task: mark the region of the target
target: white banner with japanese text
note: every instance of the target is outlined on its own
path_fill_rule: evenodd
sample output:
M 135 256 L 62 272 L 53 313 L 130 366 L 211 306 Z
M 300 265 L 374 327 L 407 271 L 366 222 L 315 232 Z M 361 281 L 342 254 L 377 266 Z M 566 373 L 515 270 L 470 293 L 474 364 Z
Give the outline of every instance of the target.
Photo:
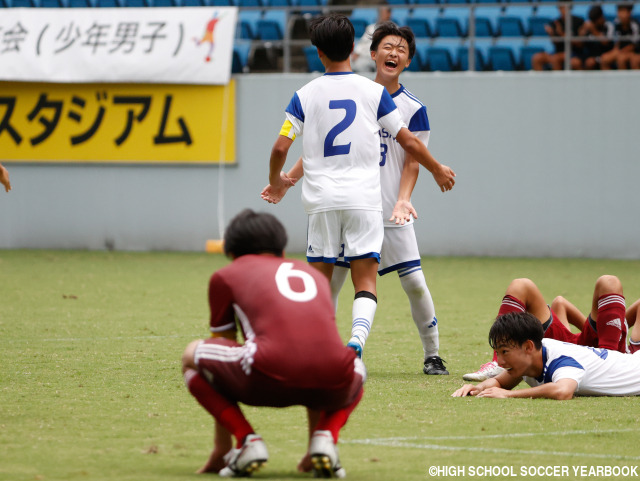
M 23 162 L 110 162 L 159 163 L 229 163 L 235 163 L 235 82 L 232 78 L 228 85 L 130 84 L 0 82 L 0 160 Z
M 228 84 L 230 78 L 233 47 L 237 16 L 237 7 L 185 7 L 181 8 L 98 8 L 75 9 L 3 8 L 0 17 L 0 80 L 78 83 L 130 83 Z

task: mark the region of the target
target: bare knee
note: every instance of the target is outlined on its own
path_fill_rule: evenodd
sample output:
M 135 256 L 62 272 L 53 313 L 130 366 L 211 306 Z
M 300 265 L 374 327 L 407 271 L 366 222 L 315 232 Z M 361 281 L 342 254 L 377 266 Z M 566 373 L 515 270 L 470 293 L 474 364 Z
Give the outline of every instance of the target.
M 182 371 L 183 373 L 190 369 L 197 369 L 197 366 L 195 364 L 195 351 L 197 347 L 203 340 L 195 340 L 188 344 L 183 353 L 182 358 Z
M 559 296 L 555 297 L 551 304 L 551 308 L 554 312 L 558 312 L 564 309 L 567 303 L 567 300 L 562 296 Z
M 513 280 L 512 280 L 507 289 L 506 294 L 510 295 L 517 298 L 521 298 L 525 297 L 527 293 L 532 291 L 534 289 L 538 289 L 534 282 L 530 279 L 526 278 L 518 278 Z
M 594 291 L 599 295 L 610 294 L 618 294 L 622 295 L 623 291 L 621 282 L 617 276 L 609 275 L 603 275 L 597 279 Z

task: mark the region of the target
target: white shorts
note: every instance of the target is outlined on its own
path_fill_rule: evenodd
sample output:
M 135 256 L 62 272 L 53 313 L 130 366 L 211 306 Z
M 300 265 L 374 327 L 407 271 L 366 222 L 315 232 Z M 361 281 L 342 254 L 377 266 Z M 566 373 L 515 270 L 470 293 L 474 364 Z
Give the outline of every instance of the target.
M 379 261 L 384 234 L 382 213 L 378 211 L 360 210 L 349 209 L 351 210 L 335 210 L 310 214 L 308 220 L 307 245 L 307 262 L 316 262 L 335 263 L 338 258 L 343 258 L 347 261 L 363 258 L 375 258 Z
M 412 267 L 419 267 L 421 264 L 420 254 L 413 224 L 409 224 L 402 227 L 384 227 L 384 237 L 378 274 L 383 275 L 403 268 Z M 349 263 L 341 257 L 336 261 L 336 265 L 349 268 Z
M 381 259 L 378 271 L 379 276 L 402 268 L 421 266 L 420 255 L 413 223 L 402 227 L 388 227 L 384 229 L 384 239 L 381 254 Z

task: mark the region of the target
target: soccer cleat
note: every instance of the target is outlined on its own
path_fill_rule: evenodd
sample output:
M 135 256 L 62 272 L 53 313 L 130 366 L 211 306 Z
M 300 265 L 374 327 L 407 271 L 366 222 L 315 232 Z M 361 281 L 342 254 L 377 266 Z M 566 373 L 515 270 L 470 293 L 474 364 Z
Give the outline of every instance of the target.
M 250 434 L 245 439 L 244 443 L 240 449 L 232 449 L 224 456 L 224 460 L 227 462 L 227 466 L 220 470 L 219 476 L 224 477 L 247 477 L 261 468 L 268 461 L 268 452 L 265 444 L 260 436 L 255 434 Z
M 437 356 L 431 356 L 425 359 L 424 362 L 423 373 L 429 375 L 449 375 L 449 371 L 444 367 L 444 362 L 441 357 Z
M 476 372 L 463 375 L 463 379 L 467 381 L 476 381 L 480 382 L 490 378 L 493 378 L 505 371 L 504 369 L 499 366 L 496 361 L 490 361 L 490 362 L 483 364 Z
M 311 459 L 313 474 L 314 478 L 344 478 L 347 474 L 340 464 L 338 456 L 338 451 L 334 443 L 331 432 L 327 430 L 318 430 L 313 433 L 310 444 L 309 451 Z
M 362 346 L 358 343 L 354 341 L 349 341 L 347 345 L 347 347 L 348 347 L 354 350 L 357 356 L 361 359 L 363 350 Z

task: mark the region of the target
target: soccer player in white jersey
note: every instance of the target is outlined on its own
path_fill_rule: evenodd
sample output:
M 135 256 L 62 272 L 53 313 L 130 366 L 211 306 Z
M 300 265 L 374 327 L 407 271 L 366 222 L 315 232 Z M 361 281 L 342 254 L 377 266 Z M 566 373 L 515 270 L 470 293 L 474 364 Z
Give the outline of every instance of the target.
M 425 349 L 425 360 L 424 371 L 429 374 L 448 374 L 438 354 L 438 336 L 433 303 L 420 267 L 420 259 L 411 218 L 417 215 L 409 199 L 417 179 L 419 164 L 414 160 L 408 160 L 404 168 L 405 154 L 400 140 L 393 142 L 389 155 L 399 158 L 399 163 L 389 163 L 389 179 L 384 178 L 385 172 L 380 170 L 384 182 L 382 190 L 384 219 L 388 219 L 392 213 L 396 222 L 404 226 L 408 220 L 406 235 L 388 235 L 394 238 L 402 258 L 396 257 L 395 265 L 382 259 L 387 272 L 402 268 L 400 275 L 407 274 L 403 286 L 412 300 L 412 309 Z M 429 127 L 425 107 L 398 84 L 398 76 L 408 66 L 415 51 L 415 43 L 411 29 L 403 29 L 403 33 L 392 23 L 386 23 L 382 33 L 383 38 L 391 35 L 391 41 L 385 44 L 394 65 L 393 69 L 387 60 L 380 60 L 376 82 L 387 87 L 387 91 L 394 94 L 394 98 L 400 98 L 403 102 L 398 105 L 402 118 L 411 130 L 421 134 L 418 138 L 425 145 L 426 160 L 418 159 L 432 174 L 443 192 L 450 189 L 442 181 L 455 174 L 447 167 L 436 161 L 426 149 Z M 353 315 L 352 336 L 348 344 L 360 355 L 370 330 L 372 318 L 363 317 L 354 309 Z M 284 188 L 276 192 L 271 184 L 262 191 L 262 198 L 273 203 L 279 202 L 289 186 L 303 175 L 303 163 L 299 161 L 287 174 L 282 174 L 284 181 L 289 181 Z M 336 267 L 332 274 L 332 289 L 335 301 L 349 270 L 343 267 Z M 379 138 L 384 135 L 386 142 L 395 138 L 384 127 L 378 131 L 377 143 L 384 159 L 390 147 Z M 387 238 L 387 226 L 396 226 L 395 222 L 387 220 L 384 231 Z M 393 250 L 383 247 L 389 258 L 393 259 Z M 403 238 L 407 239 L 408 247 L 397 245 Z M 337 265 L 349 266 L 341 257 Z M 408 258 L 403 257 L 409 248 Z M 383 75 L 381 69 L 387 70 Z M 378 156 L 378 162 L 383 165 Z
M 498 363 L 505 371 L 497 376 L 486 380 L 477 385 L 467 384 L 454 392 L 452 397 L 472 396 L 498 398 L 543 398 L 566 400 L 578 396 L 640 396 L 640 354 L 627 354 L 616 351 L 577 345 L 543 337 L 543 329 L 538 319 L 530 313 L 511 312 L 497 318 L 489 331 L 489 344 L 497 352 Z M 523 379 L 530 387 L 512 391 Z
M 381 150 L 380 169 L 384 227 L 384 238 L 378 274 L 382 275 L 396 271 L 402 286 L 409 299 L 412 316 L 422 342 L 424 354 L 423 373 L 431 375 L 449 375 L 439 355 L 439 336 L 434 303 L 423 273 L 413 221 L 417 214 L 411 202 L 411 194 L 416 184 L 420 165 L 406 153 L 393 137 L 383 129 L 379 132 Z M 426 107 L 400 83 L 400 75 L 409 65 L 415 53 L 415 36 L 409 27 L 397 27 L 393 22 L 384 22 L 376 27 L 371 37 L 370 54 L 376 66 L 376 82 L 384 86 L 391 95 L 399 110 L 403 120 L 410 130 L 427 146 L 430 134 L 430 127 Z M 331 283 L 335 302 L 347 276 L 349 264 L 337 263 Z
M 310 37 L 326 70 L 326 74 L 311 81 L 295 93 L 286 111 L 286 120 L 272 149 L 270 164 L 269 183 L 262 196 L 281 198 L 294 181 L 281 171 L 294 138 L 304 132 L 302 162 L 305 175 L 302 188 L 302 201 L 309 218 L 307 260 L 331 280 L 336 260 L 342 255 L 350 264 L 355 293 L 352 316 L 363 336 L 362 342 L 356 350 L 360 356 L 377 307 L 376 276 L 384 232 L 380 188 L 380 145 L 378 132 L 383 129 L 395 138 L 405 150 L 432 173 L 442 191 L 450 190 L 455 183 L 454 172 L 434 159 L 420 140 L 407 129 L 389 93 L 380 85 L 351 71 L 349 57 L 353 48 L 354 30 L 346 15 L 331 14 L 314 19 L 310 25 Z

